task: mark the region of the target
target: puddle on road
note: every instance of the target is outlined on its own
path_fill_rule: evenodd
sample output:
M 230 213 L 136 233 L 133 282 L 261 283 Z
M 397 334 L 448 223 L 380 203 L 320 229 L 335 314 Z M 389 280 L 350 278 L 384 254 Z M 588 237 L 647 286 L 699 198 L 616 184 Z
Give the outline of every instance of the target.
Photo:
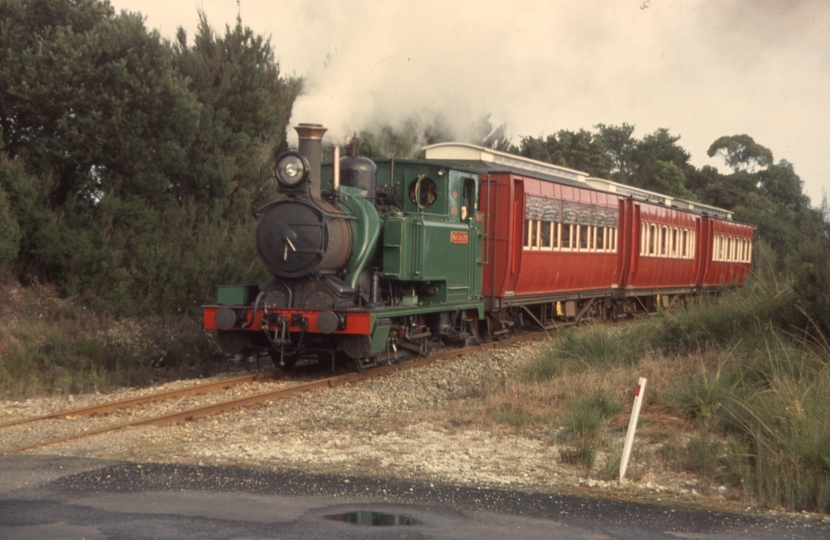
M 398 514 L 391 514 L 369 511 L 356 511 L 342 514 L 338 514 L 325 516 L 325 519 L 333 521 L 339 521 L 347 523 L 365 526 L 405 526 L 422 524 L 422 522 L 409 516 Z

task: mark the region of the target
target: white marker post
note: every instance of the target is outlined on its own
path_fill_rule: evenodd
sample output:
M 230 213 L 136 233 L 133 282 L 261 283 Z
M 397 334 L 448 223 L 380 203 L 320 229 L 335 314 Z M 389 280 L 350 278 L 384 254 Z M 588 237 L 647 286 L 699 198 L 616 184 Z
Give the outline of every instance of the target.
M 621 484 L 625 474 L 632 447 L 639 415 L 643 399 L 644 392 L 647 380 L 641 377 L 639 380 L 635 394 L 635 398 L 630 420 L 627 435 L 625 441 L 624 448 L 620 464 L 620 475 L 619 480 Z

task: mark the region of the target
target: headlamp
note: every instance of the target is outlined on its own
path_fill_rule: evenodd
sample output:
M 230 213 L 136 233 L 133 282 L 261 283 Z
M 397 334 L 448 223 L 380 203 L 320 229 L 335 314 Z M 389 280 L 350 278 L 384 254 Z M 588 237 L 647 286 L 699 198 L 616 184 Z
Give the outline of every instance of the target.
M 274 169 L 275 176 L 281 185 L 288 188 L 295 188 L 309 178 L 310 170 L 310 166 L 306 158 L 297 152 L 289 151 L 282 154 L 277 158 Z

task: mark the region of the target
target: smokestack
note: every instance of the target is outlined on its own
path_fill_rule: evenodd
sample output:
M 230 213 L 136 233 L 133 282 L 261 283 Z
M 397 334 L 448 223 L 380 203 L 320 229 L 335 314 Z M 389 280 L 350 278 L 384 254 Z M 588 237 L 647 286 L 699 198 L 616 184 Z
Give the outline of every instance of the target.
M 320 124 L 301 123 L 295 127 L 299 140 L 298 151 L 308 160 L 310 168 L 310 190 L 312 198 L 317 199 L 321 199 L 321 172 L 322 150 L 322 138 L 327 129 Z

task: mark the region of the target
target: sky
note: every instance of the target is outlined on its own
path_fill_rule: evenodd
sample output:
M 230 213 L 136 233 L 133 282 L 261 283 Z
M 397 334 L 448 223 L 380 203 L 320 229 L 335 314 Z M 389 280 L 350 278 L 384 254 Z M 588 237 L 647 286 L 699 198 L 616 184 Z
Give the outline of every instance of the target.
M 284 74 L 305 77 L 305 90 L 295 104 L 292 125 L 302 122 L 320 123 L 329 128 L 327 140 L 339 142 L 352 132 L 385 123 L 440 117 L 460 131 L 488 112 L 494 124 L 507 123 L 507 134 L 516 145 L 522 136 L 544 136 L 562 130 L 592 129 L 596 124 L 637 126 L 633 136 L 640 138 L 660 128 L 668 128 L 698 167 L 709 164 L 728 174 L 723 159 L 707 157 L 706 150 L 719 136 L 745 134 L 772 151 L 776 163 L 783 158 L 793 164 L 815 206 L 825 192 L 830 198 L 830 3 L 825 0 L 574 0 L 381 0 L 110 0 L 115 9 L 142 13 L 146 26 L 171 39 L 180 25 L 192 40 L 200 8 L 220 34 L 241 15 L 242 24 L 269 38 Z

